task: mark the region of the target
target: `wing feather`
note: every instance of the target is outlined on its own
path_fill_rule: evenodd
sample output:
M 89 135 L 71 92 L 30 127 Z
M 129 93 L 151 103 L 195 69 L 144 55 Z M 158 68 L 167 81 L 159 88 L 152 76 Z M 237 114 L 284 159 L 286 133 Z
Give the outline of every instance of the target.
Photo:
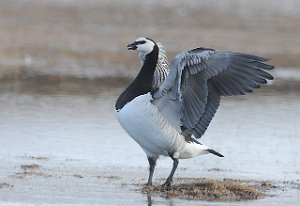
M 154 73 L 153 86 L 152 86 L 154 90 L 158 89 L 164 81 L 166 78 L 169 72 L 169 65 L 167 55 L 165 50 L 162 44 L 161 43 L 157 43 L 157 45 L 159 49 L 159 54 L 158 59 Z
M 215 114 L 220 103 L 221 96 L 229 96 L 245 94 L 251 92 L 262 85 L 267 83 L 267 80 L 272 80 L 274 76 L 263 70 L 269 70 L 274 67 L 265 63 L 269 59 L 252 55 L 237 53 L 216 51 L 211 49 L 199 48 L 183 52 L 177 55 L 173 60 L 169 74 L 158 90 L 154 95 L 153 103 L 161 112 L 173 125 L 177 129 L 183 128 L 191 131 L 196 138 L 200 138 L 204 133 Z
M 213 86 L 211 81 L 209 79 L 208 81 L 208 92 L 207 103 L 205 106 L 204 112 L 202 116 L 200 117 L 199 122 L 198 122 L 193 130 L 193 133 L 196 138 L 200 138 L 203 135 L 212 119 L 214 116 L 220 103 L 221 96 L 220 98 L 220 96 L 216 91 Z
M 187 128 L 192 128 L 199 118 L 204 111 L 204 108 L 207 102 L 207 95 L 206 80 L 200 75 L 192 75 L 192 76 L 186 79 L 183 84 L 184 84 L 184 88 L 181 89 L 183 95 L 182 104 L 185 109 L 181 111 L 184 113 L 182 114 L 181 121 L 186 123 L 182 125 Z M 203 90 L 198 90 L 199 87 L 203 88 Z

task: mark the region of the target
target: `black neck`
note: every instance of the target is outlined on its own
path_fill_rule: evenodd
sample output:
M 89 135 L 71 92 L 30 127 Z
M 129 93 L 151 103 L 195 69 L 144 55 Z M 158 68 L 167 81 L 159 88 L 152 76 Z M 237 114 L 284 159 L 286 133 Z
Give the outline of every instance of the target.
M 118 110 L 122 109 L 125 105 L 136 97 L 145 94 L 149 92 L 151 92 L 153 83 L 154 73 L 156 66 L 158 58 L 158 48 L 156 44 L 155 45 L 151 53 L 147 54 L 143 65 L 139 73 L 135 79 L 129 86 L 119 97 L 115 105 L 116 110 Z

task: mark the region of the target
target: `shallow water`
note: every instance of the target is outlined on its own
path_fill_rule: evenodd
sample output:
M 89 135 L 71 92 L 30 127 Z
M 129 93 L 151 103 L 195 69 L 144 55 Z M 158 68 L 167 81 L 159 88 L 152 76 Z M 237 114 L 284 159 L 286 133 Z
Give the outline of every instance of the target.
M 85 205 L 96 204 L 128 205 L 133 204 L 144 205 L 150 203 L 154 205 L 171 205 L 196 204 L 200 202 L 154 197 L 151 199 L 137 191 L 146 180 L 148 174 L 146 157 L 140 147 L 121 129 L 114 116 L 114 102 L 122 89 L 116 88 L 108 91 L 101 90 L 97 93 L 86 93 L 70 94 L 61 92 L 56 94 L 46 94 L 31 92 L 18 92 L 10 91 L 2 92 L 0 98 L 0 126 L 1 130 L 0 147 L 0 183 L 5 181 L 9 186 L 0 189 L 0 202 L 7 205 L 40 204 L 80 204 Z M 277 183 L 293 183 L 283 192 L 277 192 L 277 197 L 258 200 L 252 204 L 273 205 L 280 199 L 288 204 L 299 202 L 300 146 L 300 96 L 296 89 L 285 88 L 280 81 L 251 95 L 231 98 L 224 98 L 218 111 L 201 142 L 224 154 L 225 158 L 218 158 L 212 155 L 208 155 L 180 161 L 175 177 L 184 177 L 228 178 L 250 180 L 267 180 Z M 167 158 L 160 158 L 153 181 L 161 184 L 171 169 L 171 161 Z M 35 163 L 41 167 L 37 170 L 23 171 L 20 165 Z M 229 203 L 213 203 L 201 202 L 204 205 L 225 205 Z M 235 206 L 243 203 L 230 203 Z

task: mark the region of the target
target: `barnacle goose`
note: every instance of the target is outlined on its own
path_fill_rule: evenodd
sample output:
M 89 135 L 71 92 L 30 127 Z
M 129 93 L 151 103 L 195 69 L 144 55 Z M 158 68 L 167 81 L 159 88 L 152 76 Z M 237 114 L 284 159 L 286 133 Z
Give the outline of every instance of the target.
M 116 115 L 119 122 L 126 132 L 139 144 L 146 154 L 149 164 L 149 176 L 147 185 L 151 185 L 156 162 L 159 156 L 169 156 L 173 161 L 173 166 L 170 174 L 162 186 L 167 187 L 171 185 L 174 173 L 178 165 L 180 159 L 191 158 L 200 155 L 211 153 L 220 157 L 224 157 L 220 153 L 200 143 L 197 139 L 201 138 L 215 114 L 220 102 L 221 96 L 229 96 L 246 94 L 250 92 L 273 79 L 272 75 L 265 71 L 273 68 L 273 66 L 263 63 L 270 59 L 241 53 L 225 52 L 204 48 L 198 48 L 179 53 L 174 59 L 170 67 L 169 66 L 166 53 L 161 44 L 156 42 L 149 38 L 142 37 L 137 39 L 132 43 L 127 46 L 129 50 L 135 50 L 139 52 L 139 57 L 142 64 L 142 68 L 137 76 L 124 92 L 120 95 L 116 102 L 115 107 Z

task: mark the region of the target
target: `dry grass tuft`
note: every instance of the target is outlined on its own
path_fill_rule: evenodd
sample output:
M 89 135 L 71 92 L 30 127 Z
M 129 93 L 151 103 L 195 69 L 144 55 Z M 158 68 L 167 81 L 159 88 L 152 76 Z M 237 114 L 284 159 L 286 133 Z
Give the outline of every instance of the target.
M 0 183 L 0 188 L 9 188 L 14 186 L 7 183 Z
M 36 164 L 22 164 L 21 167 L 23 170 L 35 170 L 40 169 L 40 165 Z
M 203 200 L 210 201 L 231 201 L 252 200 L 256 199 L 262 196 L 265 196 L 263 192 L 248 184 L 233 180 L 212 180 L 200 179 L 196 179 L 188 183 L 185 183 L 174 185 L 169 188 L 163 188 L 158 185 L 152 186 L 148 186 L 144 187 L 142 191 L 145 193 L 156 194 L 167 198 L 172 197 L 177 197 L 185 199 Z
M 29 171 L 25 170 L 24 172 L 18 172 L 11 175 L 10 176 L 11 178 L 20 179 L 25 179 L 27 177 L 31 177 L 36 176 L 50 178 L 48 177 L 53 177 L 53 175 L 43 172 Z
M 49 158 L 48 157 L 40 156 L 28 156 L 28 159 L 39 160 L 48 160 Z

